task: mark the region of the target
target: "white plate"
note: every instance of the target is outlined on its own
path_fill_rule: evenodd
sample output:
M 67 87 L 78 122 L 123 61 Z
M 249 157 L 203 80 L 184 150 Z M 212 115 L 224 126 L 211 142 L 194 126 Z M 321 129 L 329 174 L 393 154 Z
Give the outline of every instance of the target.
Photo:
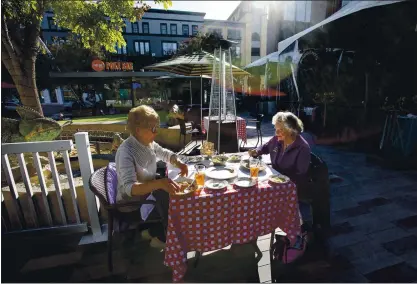
M 194 180 L 193 179 L 181 176 L 179 176 L 175 178 L 174 181 L 177 182 L 187 182 L 192 183 Z
M 179 176 L 173 180 L 178 183 L 184 182 L 188 182 L 190 185 L 190 186 L 186 188 L 182 194 L 178 194 L 178 195 L 187 194 L 192 193 L 190 192 L 195 190 L 194 189 L 194 188 L 191 190 L 190 189 L 191 186 L 193 185 L 194 179 L 189 178 L 181 176 Z
M 237 170 L 229 167 L 222 166 L 218 166 L 216 167 L 212 167 L 206 170 L 205 175 L 210 178 L 213 179 L 220 180 L 224 180 L 231 179 L 237 177 Z
M 226 188 L 228 186 L 228 182 L 225 180 L 209 180 L 205 183 L 205 187 L 210 190 L 220 190 Z
M 240 162 L 242 158 L 241 156 L 237 155 L 231 155 L 230 157 L 229 155 L 227 162 L 230 163 L 240 163 Z M 238 159 L 235 159 L 231 160 L 232 157 L 236 157 Z
M 191 156 L 187 157 L 187 163 L 202 163 L 200 162 L 204 161 L 204 157 L 200 156 Z
M 243 188 L 247 188 L 252 187 L 256 185 L 256 180 L 255 180 L 251 178 L 246 177 L 243 177 L 239 178 L 234 182 L 236 186 Z
M 288 177 L 284 175 L 279 174 L 277 175 L 273 175 L 269 177 L 269 181 L 276 184 L 281 184 L 288 183 L 290 181 L 289 177 Z M 283 180 L 285 181 L 281 182 L 274 181 L 274 178 L 279 178 Z
M 204 160 L 195 164 L 196 165 L 203 165 L 207 168 L 212 167 L 214 165 L 213 162 L 212 162 L 209 160 Z

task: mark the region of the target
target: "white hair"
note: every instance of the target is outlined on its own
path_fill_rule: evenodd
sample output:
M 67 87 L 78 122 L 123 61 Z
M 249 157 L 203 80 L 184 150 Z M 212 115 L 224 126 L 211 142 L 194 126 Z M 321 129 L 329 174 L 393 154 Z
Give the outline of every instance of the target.
M 304 127 L 302 122 L 297 116 L 290 112 L 285 111 L 287 112 L 279 112 L 274 115 L 272 119 L 272 124 L 275 125 L 278 123 L 283 123 L 284 127 L 293 135 L 298 135 L 303 132 Z

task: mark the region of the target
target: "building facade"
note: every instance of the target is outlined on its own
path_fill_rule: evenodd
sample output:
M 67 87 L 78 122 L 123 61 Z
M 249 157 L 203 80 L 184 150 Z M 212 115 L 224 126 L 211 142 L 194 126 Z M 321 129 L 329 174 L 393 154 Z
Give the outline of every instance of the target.
M 120 47 L 116 47 L 117 53 L 121 55 L 144 56 L 150 56 L 158 58 L 169 56 L 175 53 L 182 42 L 192 36 L 196 35 L 203 26 L 205 13 L 192 12 L 157 9 L 150 9 L 145 14 L 140 21 L 132 22 L 125 20 L 126 26 L 123 30 L 123 35 L 126 42 L 126 46 Z M 60 29 L 53 21 L 53 12 L 47 12 L 44 17 L 41 28 L 44 40 L 47 43 L 52 42 L 54 37 L 60 40 L 65 40 L 67 35 L 67 31 Z
M 246 56 L 248 61 L 252 62 L 277 50 L 277 43 L 323 20 L 335 12 L 348 2 L 348 0 L 328 0 L 306 1 L 298 0 L 296 1 L 272 1 L 265 4 L 260 4 L 253 1 L 242 1 L 229 17 L 228 20 L 235 22 L 235 21 L 246 24 L 245 39 L 241 40 L 246 42 L 245 50 L 251 51 Z
M 205 19 L 204 24 L 201 30 L 204 33 L 216 33 L 220 35 L 225 39 L 235 42 L 237 43 L 231 47 L 232 51 L 233 63 L 238 66 L 244 66 L 250 63 L 247 59 L 245 55 L 251 51 L 246 50 L 246 37 L 244 36 L 246 32 L 246 24 L 240 22 L 221 20 L 217 20 Z

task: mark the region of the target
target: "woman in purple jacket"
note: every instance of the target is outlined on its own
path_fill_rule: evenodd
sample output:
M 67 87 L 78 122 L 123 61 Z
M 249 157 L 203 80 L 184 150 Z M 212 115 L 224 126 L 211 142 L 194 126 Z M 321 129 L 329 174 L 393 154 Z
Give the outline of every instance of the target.
M 272 119 L 272 124 L 275 124 L 276 135 L 265 144 L 253 150 L 249 150 L 249 156 L 256 157 L 260 155 L 270 154 L 272 167 L 279 172 L 289 177 L 297 186 L 299 189 L 307 180 L 307 174 L 310 162 L 311 151 L 308 142 L 300 135 L 303 130 L 303 123 L 297 116 L 290 112 L 278 112 Z

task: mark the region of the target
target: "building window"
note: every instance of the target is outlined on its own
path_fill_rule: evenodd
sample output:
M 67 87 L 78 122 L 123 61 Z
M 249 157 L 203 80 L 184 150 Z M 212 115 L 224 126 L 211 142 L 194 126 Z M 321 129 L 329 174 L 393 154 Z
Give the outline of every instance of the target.
M 198 25 L 192 25 L 192 35 L 194 36 L 198 34 Z
M 145 22 L 143 22 L 142 25 L 142 33 L 147 34 L 149 34 L 149 23 Z
M 127 54 L 127 47 L 126 45 L 121 47 L 117 47 L 119 46 L 117 44 L 115 48 L 118 55 L 119 54 Z
M 189 36 L 189 25 L 182 25 L 182 34 L 186 36 Z
M 255 32 L 256 33 L 252 33 L 252 41 L 260 41 L 260 35 L 259 34 Z
M 285 2 L 284 11 L 284 20 L 287 21 L 293 21 L 309 23 L 311 21 L 312 1 L 287 1 L 289 2 Z
M 167 33 L 167 24 L 163 23 L 161 23 L 160 26 L 160 33 L 166 35 Z
M 50 93 L 50 103 L 56 103 L 58 102 L 57 95 L 57 90 L 55 89 L 56 90 L 52 90 Z
M 173 35 L 177 35 L 177 24 L 170 24 L 170 34 Z
M 61 45 L 66 43 L 67 40 L 66 37 L 62 37 L 56 36 L 58 37 L 51 37 L 52 43 L 57 45 Z
M 260 56 L 260 48 L 252 48 L 251 51 L 251 56 Z
M 133 23 L 132 24 L 132 32 L 136 34 L 140 33 L 139 32 L 139 26 L 137 22 Z
M 175 42 L 162 42 L 162 54 L 165 56 L 172 55 L 176 53 L 177 52 L 178 44 Z
M 233 46 L 231 47 L 232 55 L 235 58 L 239 58 L 241 57 L 241 53 L 240 53 L 241 51 L 240 46 Z
M 228 29 L 228 33 L 227 38 L 230 39 L 235 39 L 240 40 L 241 38 L 241 34 L 240 30 L 236 29 Z
M 235 49 L 236 58 L 240 58 L 241 54 L 240 47 L 238 46 L 236 46 Z
M 54 19 L 52 17 L 48 17 L 48 23 L 49 29 L 53 30 L 57 30 L 57 26 Z
M 134 41 L 134 45 L 135 51 L 138 55 L 149 55 L 150 53 L 150 42 L 148 41 Z

